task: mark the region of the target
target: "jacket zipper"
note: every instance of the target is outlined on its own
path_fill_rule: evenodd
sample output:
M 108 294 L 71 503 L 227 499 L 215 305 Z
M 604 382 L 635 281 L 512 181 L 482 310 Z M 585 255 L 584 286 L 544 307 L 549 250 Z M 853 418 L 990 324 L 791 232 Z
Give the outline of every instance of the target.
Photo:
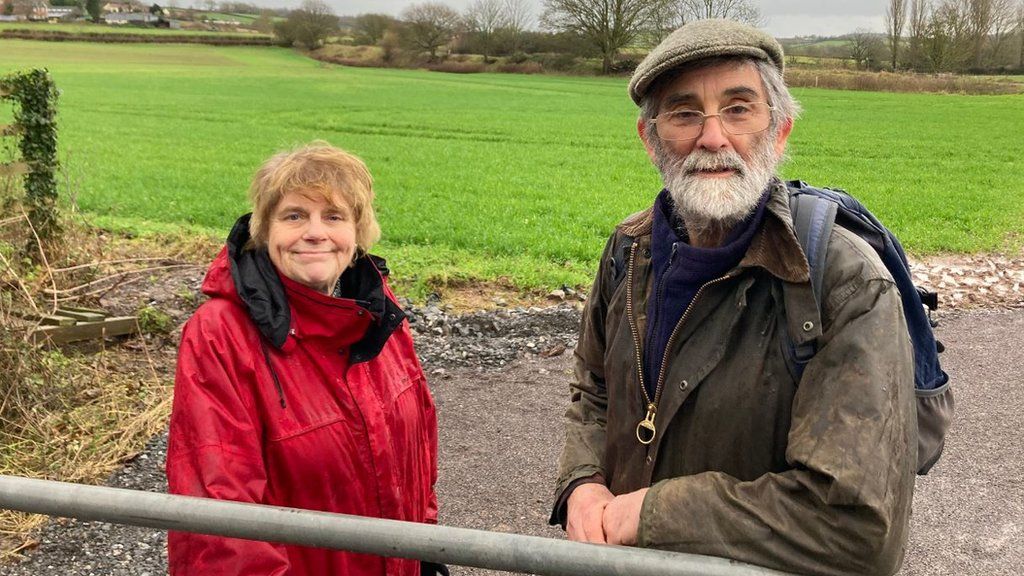
M 633 312 L 633 277 L 637 244 L 633 243 L 630 249 L 629 263 L 627 267 L 626 290 L 626 312 L 634 343 L 635 358 L 641 391 L 647 403 L 647 416 L 637 425 L 636 434 L 638 441 L 642 444 L 649 444 L 653 439 L 655 431 L 653 422 L 656 405 L 650 401 L 644 381 L 640 339 Z M 646 443 L 641 435 L 641 428 L 652 435 Z
M 667 364 L 670 350 L 679 330 L 689 315 L 694 305 L 707 287 L 729 279 L 731 275 L 726 275 L 703 284 L 698 290 L 675 326 L 667 342 L 659 373 L 653 402 L 648 394 L 644 382 L 643 369 L 639 333 L 633 314 L 632 284 L 635 258 L 636 243 L 631 248 L 629 265 L 627 269 L 627 292 L 626 311 L 633 338 L 641 391 L 647 403 L 645 418 L 637 424 L 636 435 L 639 442 L 645 446 L 651 444 L 655 439 L 657 432 L 655 421 L 658 403 L 663 390 Z M 675 245 L 673 245 L 673 256 L 675 251 Z

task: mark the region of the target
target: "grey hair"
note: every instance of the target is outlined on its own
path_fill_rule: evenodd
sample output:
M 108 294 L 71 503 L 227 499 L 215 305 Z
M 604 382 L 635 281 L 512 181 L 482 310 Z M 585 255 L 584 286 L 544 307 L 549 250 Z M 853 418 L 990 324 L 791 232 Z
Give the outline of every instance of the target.
M 727 63 L 743 64 L 750 63 L 754 65 L 760 76 L 765 89 L 767 102 L 773 107 L 769 129 L 773 135 L 777 135 L 780 128 L 786 121 L 796 119 L 799 115 L 802 108 L 790 92 L 779 69 L 767 61 L 748 57 L 724 56 L 699 60 L 664 74 L 649 86 L 641 101 L 640 108 L 640 117 L 645 120 L 655 118 L 660 110 L 662 92 L 665 87 L 686 71 Z M 650 137 L 655 134 L 653 124 L 647 123 L 646 135 Z
M 754 64 L 760 75 L 765 88 L 768 102 L 773 106 L 770 129 L 773 133 L 777 133 L 781 125 L 787 121 L 794 120 L 799 116 L 801 109 L 799 102 L 793 97 L 787 86 L 780 70 L 772 64 L 763 60 L 756 60 Z

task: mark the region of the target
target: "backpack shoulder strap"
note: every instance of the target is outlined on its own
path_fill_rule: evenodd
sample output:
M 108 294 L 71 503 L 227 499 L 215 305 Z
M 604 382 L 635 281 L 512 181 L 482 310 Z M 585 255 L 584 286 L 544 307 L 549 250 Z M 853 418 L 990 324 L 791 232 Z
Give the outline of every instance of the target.
M 811 187 L 800 181 L 791 181 L 786 183 L 789 192 L 790 208 L 797 239 L 808 260 L 812 292 L 819 311 L 822 307 L 823 295 L 823 281 L 826 264 L 827 245 L 835 223 L 838 206 L 830 196 L 816 193 L 818 189 Z M 785 330 L 787 357 L 793 375 L 799 380 L 807 363 L 812 359 L 817 350 L 817 342 L 812 340 L 800 345 L 796 345 L 791 335 Z
M 815 189 L 798 180 L 799 187 L 793 187 L 787 182 L 790 193 L 790 208 L 796 235 L 808 261 L 813 292 L 820 309 L 822 300 L 822 290 L 828 241 L 835 223 L 838 205 L 830 199 L 814 193 Z

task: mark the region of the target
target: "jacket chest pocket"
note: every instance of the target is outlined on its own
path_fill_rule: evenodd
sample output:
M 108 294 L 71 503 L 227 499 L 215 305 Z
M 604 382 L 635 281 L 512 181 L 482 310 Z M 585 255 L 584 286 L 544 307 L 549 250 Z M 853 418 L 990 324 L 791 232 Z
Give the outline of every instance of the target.
M 273 356 L 261 376 L 259 384 L 265 415 L 266 436 L 273 441 L 291 438 L 341 422 L 350 425 L 361 421 L 340 374 L 344 366 L 322 350 L 301 348 L 287 356 Z
M 418 378 L 418 374 L 413 374 L 411 368 L 401 362 L 375 361 L 356 366 L 366 381 L 357 385 L 368 387 L 372 390 L 378 401 L 383 412 L 388 413 L 392 412 L 400 397 L 412 388 Z

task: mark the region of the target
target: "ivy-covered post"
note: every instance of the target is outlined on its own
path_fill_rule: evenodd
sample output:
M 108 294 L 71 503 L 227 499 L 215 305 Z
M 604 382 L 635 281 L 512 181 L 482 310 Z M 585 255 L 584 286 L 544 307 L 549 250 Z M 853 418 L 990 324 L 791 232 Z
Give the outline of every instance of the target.
M 45 241 L 55 239 L 60 230 L 57 215 L 57 188 L 55 175 L 58 167 L 57 149 L 56 103 L 59 93 L 47 70 L 36 69 L 27 72 L 11 74 L 0 79 L 0 96 L 15 101 L 14 120 L 20 134 L 19 148 L 22 160 L 29 168 L 24 177 L 24 185 L 30 220 L 40 238 Z

